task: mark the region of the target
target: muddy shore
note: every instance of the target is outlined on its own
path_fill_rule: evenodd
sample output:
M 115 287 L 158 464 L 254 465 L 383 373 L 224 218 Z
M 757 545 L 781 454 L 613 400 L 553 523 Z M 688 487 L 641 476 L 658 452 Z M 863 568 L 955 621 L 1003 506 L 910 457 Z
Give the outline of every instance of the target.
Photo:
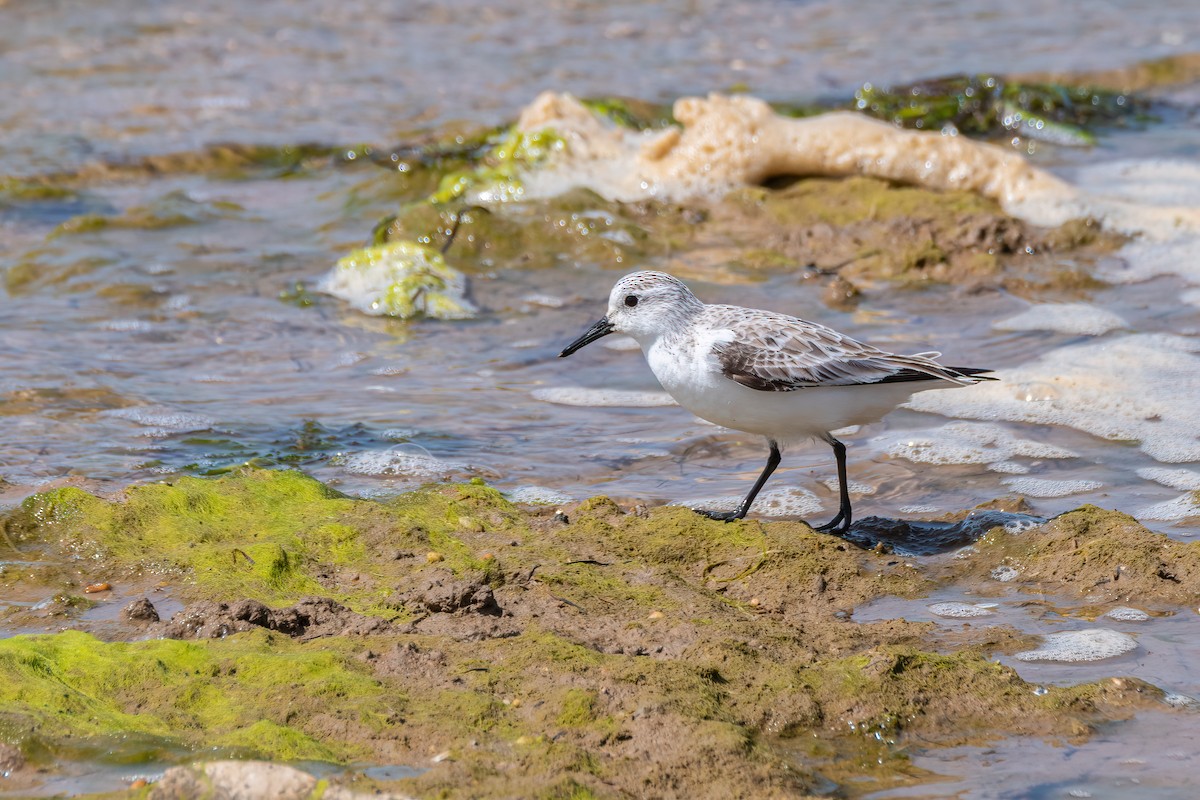
M 516 507 L 481 484 L 434 486 L 382 502 L 348 498 L 297 472 L 248 470 L 217 479 L 188 479 L 133 488 L 116 503 L 68 487 L 32 497 L 5 521 L 6 545 L 20 556 L 2 572 L 7 591 L 59 591 L 60 604 L 9 616 L 7 626 L 67 630 L 0 640 L 5 740 L 23 754 L 10 779 L 30 785 L 58 759 L 123 740 L 126 758 L 186 752 L 273 760 L 405 765 L 419 773 L 401 780 L 331 779 L 415 796 L 664 797 L 796 797 L 851 780 L 857 790 L 905 784 L 908 752 L 1025 734 L 1082 742 L 1099 724 L 1150 709 L 1170 709 L 1160 688 L 1115 673 L 1110 680 L 1040 690 L 994 659 L 1035 645 L 1036 637 L 977 622 L 951 628 L 897 619 L 860 624 L 849 617 L 855 606 L 882 595 L 917 598 L 939 589 L 983 585 L 1006 565 L 1019 573 L 1006 584 L 1053 595 L 1093 615 L 1129 603 L 1165 614 L 1197 602 L 1200 548 L 1151 533 L 1123 514 L 1087 507 L 1018 534 L 998 526 L 981 537 L 968 558 L 907 558 L 815 533 L 802 522 L 711 522 L 684 508 L 623 507 L 603 497 L 559 508 Z M 126 610 L 101 625 L 79 618 L 92 596 Z M 156 619 L 166 597 L 186 605 L 169 619 Z

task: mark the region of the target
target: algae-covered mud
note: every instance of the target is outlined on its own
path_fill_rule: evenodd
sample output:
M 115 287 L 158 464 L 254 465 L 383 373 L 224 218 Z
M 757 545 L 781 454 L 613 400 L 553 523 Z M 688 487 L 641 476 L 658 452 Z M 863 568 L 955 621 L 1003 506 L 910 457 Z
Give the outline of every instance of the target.
M 25 763 L 9 775 L 15 786 L 37 787 L 39 771 L 81 754 L 152 769 L 187 754 L 335 764 L 407 764 L 402 780 L 334 779 L 417 796 L 793 796 L 820 793 L 854 775 L 855 792 L 914 784 L 909 750 L 970 745 L 1010 734 L 1082 743 L 1104 722 L 1147 711 L 1183 717 L 1180 688 L 1127 677 L 1048 687 L 1029 683 L 996 656 L 1032 651 L 1038 639 L 1005 626 L 971 625 L 949 628 L 897 618 L 864 623 L 848 613 L 868 600 L 972 587 L 1008 565 L 1018 573 L 1007 585 L 1063 595 L 1062 613 L 1088 615 L 1133 604 L 1160 612 L 1196 603 L 1200 550 L 1149 532 L 1124 515 L 1087 508 L 1031 532 L 992 531 L 969 557 L 924 564 L 858 548 L 797 523 L 716 523 L 681 508 L 624 508 L 603 497 L 555 510 L 520 509 L 482 483 L 436 486 L 381 502 L 345 497 L 298 473 L 247 469 L 227 476 L 137 487 L 116 503 L 70 488 L 32 496 L 6 518 L 5 537 L 22 562 L 3 573 L 9 591 L 82 592 L 81 581 L 104 581 L 135 601 L 118 624 L 99 625 L 76 610 L 8 609 L 6 625 L 26 629 L 49 622 L 68 631 L 0 639 L 5 738 Z M 151 608 L 160 596 L 188 604 L 168 621 Z M 1123 567 L 1120 582 L 1094 563 L 1100 554 Z M 1096 552 L 1080 553 L 1081 536 Z
M 0 111 L 0 794 L 218 795 L 244 785 L 259 796 L 530 797 L 999 797 L 1110 796 L 1187 797 L 1200 731 L 1196 697 L 1200 381 L 1200 168 L 1196 165 L 1200 22 L 1187 2 L 1088 9 L 971 2 L 923 8 L 813 2 L 588 4 L 442 4 L 396 8 L 305 0 L 257 3 L 233 16 L 219 3 L 0 4 L 0 42 L 12 91 Z M 566 363 L 556 353 L 599 314 L 614 278 L 641 267 L 678 274 L 706 301 L 765 307 L 815 319 L 885 348 L 996 368 L 1000 382 L 951 393 L 924 393 L 877 425 L 844 433 L 858 523 L 845 539 L 814 534 L 799 518 L 829 518 L 837 485 L 825 449 L 794 445 L 747 523 L 720 526 L 687 510 L 735 501 L 761 467 L 762 443 L 700 422 L 672 405 L 627 342 L 611 340 Z

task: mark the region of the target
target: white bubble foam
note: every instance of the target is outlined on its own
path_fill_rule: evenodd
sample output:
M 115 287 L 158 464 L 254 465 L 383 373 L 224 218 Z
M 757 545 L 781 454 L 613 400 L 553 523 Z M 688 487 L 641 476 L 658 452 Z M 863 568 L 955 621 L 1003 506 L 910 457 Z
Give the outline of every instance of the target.
M 1197 699 L 1185 694 L 1172 692 L 1164 694 L 1162 699 L 1165 704 L 1177 708 L 1194 708 L 1200 704 Z
M 1003 528 L 1006 533 L 1014 535 L 1020 534 L 1039 527 L 1044 523 L 1033 519 L 1023 518 L 1019 518 L 1010 520 L 1004 523 Z
M 1115 620 L 1124 621 L 1147 621 L 1151 616 L 1146 612 L 1139 609 L 1128 607 L 1117 607 L 1108 611 L 1104 616 Z
M 856 481 L 847 481 L 847 489 L 850 494 L 863 496 L 872 495 L 877 491 L 877 487 L 864 483 Z M 840 491 L 839 483 L 837 477 L 830 477 L 821 482 L 832 491 Z
M 937 513 L 941 511 L 939 507 L 931 505 L 906 505 L 898 508 L 899 513 L 912 514 L 926 514 Z
M 1190 285 L 1200 284 L 1200 267 L 1194 255 L 1200 247 L 1200 238 L 1193 235 L 1165 241 L 1135 241 L 1125 246 L 1117 255 L 1117 259 L 1102 261 L 1096 276 L 1113 283 L 1135 283 L 1161 276 L 1177 276 Z
M 1019 438 L 1000 425 L 987 423 L 952 422 L 930 431 L 916 432 L 890 432 L 874 438 L 872 443 L 882 447 L 889 456 L 904 458 L 912 462 L 942 465 L 953 464 L 985 464 L 999 472 L 1011 473 L 1028 470 L 1010 460 L 1015 457 L 1046 459 L 1075 457 L 1077 453 L 1040 442 Z
M 1016 654 L 1015 658 L 1024 661 L 1047 661 L 1072 663 L 1098 661 L 1118 656 L 1133 651 L 1137 646 L 1136 640 L 1127 634 L 1105 629 L 1098 628 L 1049 634 L 1044 636 L 1041 648 Z
M 442 460 L 425 453 L 392 449 L 365 451 L 351 454 L 344 457 L 341 462 L 343 469 L 352 474 L 379 476 L 401 476 L 425 478 L 441 478 L 455 472 L 469 470 L 468 465 Z
M 675 401 L 666 392 L 654 391 L 621 390 L 578 387 L 546 387 L 533 390 L 532 395 L 535 399 L 545 402 L 563 405 L 589 407 L 655 407 L 676 405 Z
M 999 330 L 1016 331 L 1040 330 L 1077 335 L 1101 335 L 1112 330 L 1129 327 L 1128 323 L 1115 313 L 1083 303 L 1036 305 L 1019 314 L 994 323 L 992 327 Z
M 771 517 L 798 517 L 805 518 L 822 510 L 822 503 L 813 493 L 803 489 L 794 487 L 766 490 L 759 494 L 751 508 L 753 513 Z M 739 496 L 725 496 L 704 498 L 675 502 L 671 504 L 716 511 L 732 511 L 739 506 L 743 498 Z
M 533 293 L 523 297 L 522 300 L 525 304 L 554 309 L 562 308 L 567 303 L 564 299 L 558 296 L 541 293 Z
M 573 497 L 561 491 L 551 488 L 531 485 L 517 487 L 505 493 L 509 500 L 514 503 L 538 505 L 559 505 L 574 501 Z
M 1110 440 L 1138 441 L 1144 452 L 1162 462 L 1200 461 L 1200 442 L 1194 421 L 1200 416 L 1200 359 L 1192 352 L 1200 348 L 1198 340 L 1166 334 L 1133 334 L 1119 338 L 1059 348 L 1026 365 L 1002 372 L 1001 381 L 980 384 L 966 389 L 924 391 L 914 396 L 907 406 L 917 410 L 965 418 L 1066 425 Z
M 151 330 L 153 326 L 150 322 L 144 320 L 130 319 L 111 319 L 102 323 L 101 327 L 107 330 L 117 332 L 146 332 Z
M 203 415 L 180 411 L 162 406 L 139 406 L 109 410 L 103 413 L 107 416 L 123 419 L 154 429 L 156 434 L 169 435 L 173 433 L 203 431 L 211 428 L 216 424 L 213 419 Z
M 1006 565 L 1001 565 L 991 570 L 990 575 L 992 579 L 1001 582 L 1010 582 L 1016 579 L 1019 575 L 1019 571 L 1014 567 Z
M 1076 185 L 1065 191 L 1020 192 L 1004 205 L 1007 211 L 1044 226 L 1056 225 L 1073 218 L 1090 217 L 1100 220 L 1106 229 L 1141 237 L 1140 241 L 1178 241 L 1200 231 L 1200 201 L 1196 187 L 1200 185 L 1200 163 L 1193 161 L 1140 160 L 1101 163 L 1083 168 L 1075 174 Z
M 1014 478 L 1004 478 L 1001 482 L 1010 487 L 1013 491 L 1027 496 L 1041 498 L 1056 498 L 1093 491 L 1104 486 L 1101 482 L 1089 480 L 1053 480 L 1028 477 L 1018 477 Z
M 1134 511 L 1133 516 L 1141 520 L 1172 522 L 1200 516 L 1200 502 L 1194 493 L 1188 493 L 1174 499 L 1151 505 Z
M 1143 479 L 1153 481 L 1174 489 L 1182 491 L 1193 491 L 1200 490 L 1200 472 L 1184 469 L 1173 469 L 1157 467 L 1149 467 L 1136 470 L 1136 474 Z
M 940 602 L 928 606 L 929 611 L 938 616 L 949 618 L 972 618 L 992 615 L 993 612 L 987 607 L 960 602 Z

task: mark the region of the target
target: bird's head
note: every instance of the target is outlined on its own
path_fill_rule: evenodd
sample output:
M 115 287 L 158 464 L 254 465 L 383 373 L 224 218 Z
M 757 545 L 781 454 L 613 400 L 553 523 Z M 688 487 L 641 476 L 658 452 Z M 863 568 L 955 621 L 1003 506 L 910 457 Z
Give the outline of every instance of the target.
M 561 352 L 560 357 L 568 356 L 584 346 L 610 333 L 623 333 L 643 343 L 659 336 L 679 324 L 704 306 L 681 281 L 665 273 L 653 271 L 639 271 L 625 276 L 616 283 L 610 294 L 607 314 Z

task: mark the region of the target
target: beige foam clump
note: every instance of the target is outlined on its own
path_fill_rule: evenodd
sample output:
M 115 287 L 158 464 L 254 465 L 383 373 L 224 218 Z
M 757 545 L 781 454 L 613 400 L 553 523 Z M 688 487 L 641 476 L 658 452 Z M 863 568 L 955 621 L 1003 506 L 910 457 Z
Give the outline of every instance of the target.
M 834 112 L 800 120 L 777 115 L 766 102 L 753 97 L 710 95 L 706 98 L 683 98 L 674 103 L 674 116 L 683 126 L 643 132 L 620 128 L 596 116 L 571 95 L 545 92 L 524 110 L 516 126 L 523 132 L 551 128 L 567 143 L 566 152 L 527 179 L 526 188 L 531 195 L 552 196 L 575 186 L 585 186 L 613 200 L 630 201 L 655 197 L 672 200 L 718 194 L 737 186 L 761 183 L 774 176 L 869 176 L 936 189 L 971 191 L 994 199 L 1007 207 L 1037 195 L 1068 204 L 1076 195 L 1075 189 L 1049 173 L 1034 167 L 1015 151 L 955 136 L 901 129 L 853 112 Z

